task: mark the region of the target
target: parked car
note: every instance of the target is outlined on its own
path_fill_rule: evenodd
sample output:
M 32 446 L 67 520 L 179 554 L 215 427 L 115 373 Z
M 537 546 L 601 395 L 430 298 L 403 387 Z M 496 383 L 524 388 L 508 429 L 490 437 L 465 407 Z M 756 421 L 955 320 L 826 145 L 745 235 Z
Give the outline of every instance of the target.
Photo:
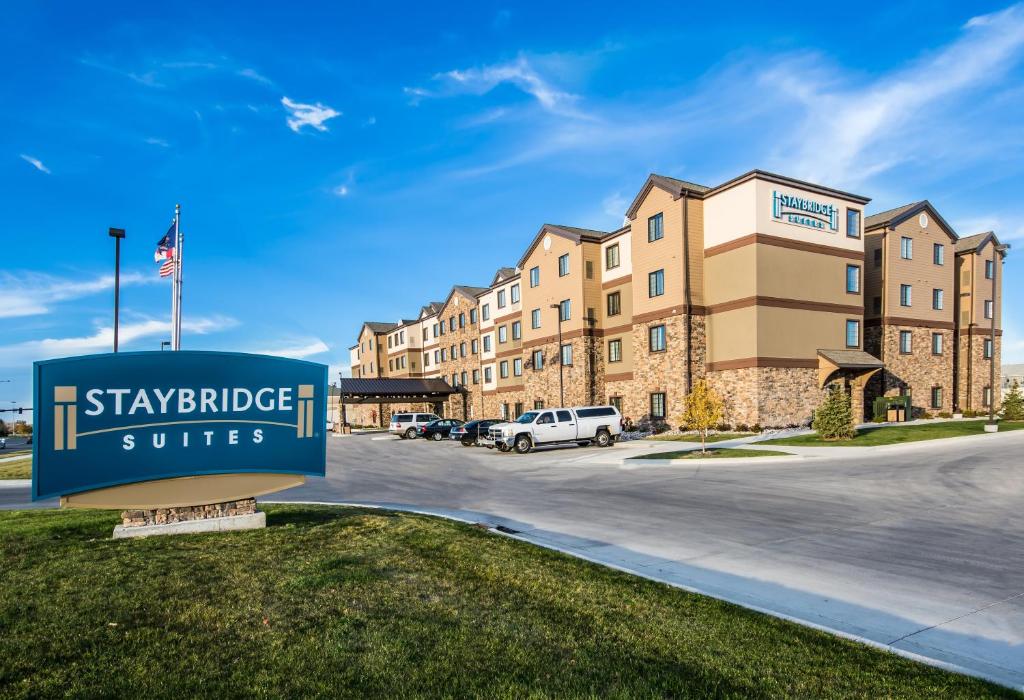
M 521 454 L 528 452 L 536 446 L 575 443 L 582 447 L 592 444 L 602 447 L 610 446 L 622 432 L 622 416 L 614 406 L 591 406 L 574 408 L 559 408 L 528 411 L 513 422 L 499 423 L 490 427 L 487 440 L 480 441 L 489 446 L 496 446 L 503 451 L 514 449 Z
M 404 439 L 411 439 L 417 437 L 420 428 L 428 423 L 438 420 L 440 417 L 432 413 L 397 413 L 392 416 L 389 426 L 389 433 L 397 435 Z
M 478 444 L 479 439 L 488 435 L 488 429 L 493 425 L 503 422 L 501 419 L 476 419 L 468 422 L 451 430 L 449 438 L 453 440 L 459 440 L 464 447 L 470 447 Z
M 462 421 L 454 419 L 438 419 L 419 427 L 418 432 L 419 436 L 431 440 L 438 441 L 448 437 L 452 429 L 462 425 Z

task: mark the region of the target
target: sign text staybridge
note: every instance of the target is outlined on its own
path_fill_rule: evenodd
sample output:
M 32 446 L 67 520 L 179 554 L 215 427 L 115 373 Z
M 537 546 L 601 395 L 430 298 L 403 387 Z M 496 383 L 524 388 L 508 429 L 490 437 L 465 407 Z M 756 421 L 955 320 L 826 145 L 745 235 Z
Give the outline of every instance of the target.
M 37 409 L 34 446 L 33 497 L 39 499 L 150 480 L 211 474 L 266 472 L 319 476 L 325 475 L 326 365 L 268 356 L 213 352 L 180 351 L 106 354 L 35 362 L 35 405 Z

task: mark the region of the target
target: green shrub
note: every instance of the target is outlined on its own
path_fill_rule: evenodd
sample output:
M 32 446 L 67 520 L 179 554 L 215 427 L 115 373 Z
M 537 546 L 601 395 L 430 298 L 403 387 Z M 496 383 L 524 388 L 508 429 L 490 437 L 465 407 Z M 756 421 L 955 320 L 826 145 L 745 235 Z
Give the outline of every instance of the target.
M 1024 420 L 1024 397 L 1021 392 L 1019 383 L 1015 378 L 1011 389 L 1003 399 L 1002 406 L 1002 418 L 1005 420 Z
M 855 434 L 851 397 L 841 386 L 832 385 L 823 401 L 815 413 L 812 427 L 822 439 L 827 440 L 851 439 Z
M 945 411 L 941 411 L 937 414 L 939 418 L 943 418 L 947 419 L 952 417 L 952 413 Z

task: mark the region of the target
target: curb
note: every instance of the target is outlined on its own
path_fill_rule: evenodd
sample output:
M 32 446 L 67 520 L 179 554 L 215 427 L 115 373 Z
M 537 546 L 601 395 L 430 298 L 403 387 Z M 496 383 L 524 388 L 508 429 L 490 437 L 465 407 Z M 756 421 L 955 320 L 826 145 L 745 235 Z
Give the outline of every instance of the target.
M 694 465 L 698 466 L 711 465 L 729 466 L 746 465 L 753 463 L 773 463 L 785 461 L 796 461 L 814 459 L 815 457 L 790 453 L 773 456 L 763 456 L 716 458 L 681 458 L 665 459 L 634 457 L 625 458 L 621 461 L 623 466 L 635 467 L 646 466 L 659 466 Z

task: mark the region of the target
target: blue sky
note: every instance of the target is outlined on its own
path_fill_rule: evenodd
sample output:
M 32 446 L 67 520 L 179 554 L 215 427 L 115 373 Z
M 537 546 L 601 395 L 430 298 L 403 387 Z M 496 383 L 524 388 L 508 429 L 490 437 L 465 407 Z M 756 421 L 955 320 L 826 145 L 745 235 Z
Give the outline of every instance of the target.
M 6 70 L 0 80 L 0 190 L 4 207 L 0 264 L 0 381 L 0 406 L 31 402 L 31 360 L 110 348 L 113 247 L 106 228 L 123 226 L 122 348 L 155 350 L 168 335 L 169 283 L 158 281 L 152 254 L 179 201 L 187 240 L 183 348 L 274 352 L 343 366 L 360 322 L 414 315 L 423 302 L 444 298 L 452 283 L 486 285 L 497 266 L 511 265 L 544 221 L 613 230 L 649 171 L 714 185 L 755 166 L 872 196 L 869 213 L 927 197 L 963 236 L 990 229 L 1015 246 L 1007 262 L 1005 361 L 1024 362 L 1024 289 L 1018 260 L 1024 253 L 1024 5 L 897 1 L 869 13 L 859 4 L 816 4 L 614 3 L 473 4 L 441 11 L 425 4 L 286 4 L 184 2 L 172 3 L 8 3 L 0 50 Z

